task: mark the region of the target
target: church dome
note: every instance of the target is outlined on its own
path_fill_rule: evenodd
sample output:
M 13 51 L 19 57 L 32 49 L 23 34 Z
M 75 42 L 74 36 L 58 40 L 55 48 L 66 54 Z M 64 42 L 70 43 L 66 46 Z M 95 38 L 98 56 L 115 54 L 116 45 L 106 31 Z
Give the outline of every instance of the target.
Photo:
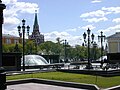
M 45 65 L 49 64 L 46 59 L 39 55 L 25 55 L 25 66 L 30 66 L 41 65 Z M 23 64 L 23 58 L 20 60 L 22 60 L 21 63 L 21 67 Z

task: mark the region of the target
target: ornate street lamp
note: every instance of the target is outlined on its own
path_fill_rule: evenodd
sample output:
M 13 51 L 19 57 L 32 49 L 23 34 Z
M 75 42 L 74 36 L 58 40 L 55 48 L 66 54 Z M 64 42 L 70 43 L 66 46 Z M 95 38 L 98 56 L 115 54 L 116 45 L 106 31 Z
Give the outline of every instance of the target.
M 90 44 L 93 43 L 94 38 L 94 34 L 91 35 L 92 42 L 90 39 L 90 31 L 91 31 L 88 27 L 87 34 L 84 32 L 83 36 L 85 44 L 88 42 L 88 46 L 87 44 L 88 48 L 88 66 L 87 64 L 86 69 L 92 69 L 92 67 L 90 59 Z M 87 40 L 88 39 L 86 42 L 86 38 L 88 36 Z
M 0 68 L 2 65 L 2 30 L 3 18 L 3 11 L 6 7 L 4 3 L 3 5 L 1 0 L 0 1 Z
M 22 26 L 18 26 L 18 28 L 17 26 L 19 35 L 21 38 L 23 36 L 23 71 L 25 71 L 25 59 L 24 54 L 25 46 L 24 48 L 25 44 L 25 27 L 26 29 L 27 27 L 27 33 L 29 37 L 29 31 L 30 27 L 28 26 L 26 27 L 25 25 L 25 20 L 23 18 L 22 22 Z M 22 27 L 22 31 L 21 33 L 21 29 Z M 24 35 L 22 35 L 22 34 L 23 34 Z
M 105 37 L 106 39 L 105 34 L 104 36 L 102 31 L 99 33 L 101 33 L 100 37 L 98 34 L 98 41 L 101 42 L 101 62 L 103 62 L 103 51 L 104 47 L 103 46 L 103 42 L 105 42 Z
M 68 44 L 67 40 L 66 39 L 64 43 L 63 41 L 64 49 L 64 61 L 66 62 L 67 61 L 67 57 L 66 48 Z

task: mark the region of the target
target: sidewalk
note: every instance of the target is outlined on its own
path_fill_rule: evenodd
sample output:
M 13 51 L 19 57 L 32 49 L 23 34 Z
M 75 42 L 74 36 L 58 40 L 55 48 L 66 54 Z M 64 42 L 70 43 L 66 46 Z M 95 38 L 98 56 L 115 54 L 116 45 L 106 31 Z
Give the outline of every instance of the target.
M 80 89 L 67 87 L 57 86 L 44 84 L 30 83 L 27 83 L 23 84 L 9 85 L 7 86 L 7 90 L 83 90 L 85 89 Z

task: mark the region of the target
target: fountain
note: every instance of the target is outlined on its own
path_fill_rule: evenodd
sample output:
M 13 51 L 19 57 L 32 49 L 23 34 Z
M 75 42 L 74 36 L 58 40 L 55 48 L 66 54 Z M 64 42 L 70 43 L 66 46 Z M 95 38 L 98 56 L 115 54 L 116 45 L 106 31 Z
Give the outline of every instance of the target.
M 49 64 L 46 59 L 39 55 L 25 55 L 25 66 L 29 66 L 42 65 L 48 65 Z M 21 67 L 23 64 L 23 58 L 21 58 Z

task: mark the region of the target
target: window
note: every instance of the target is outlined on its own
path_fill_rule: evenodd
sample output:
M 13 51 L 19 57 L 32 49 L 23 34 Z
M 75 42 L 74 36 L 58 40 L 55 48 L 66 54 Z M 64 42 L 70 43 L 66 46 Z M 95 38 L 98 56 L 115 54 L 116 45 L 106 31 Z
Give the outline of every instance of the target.
M 6 44 L 11 44 L 11 39 L 6 39 Z

